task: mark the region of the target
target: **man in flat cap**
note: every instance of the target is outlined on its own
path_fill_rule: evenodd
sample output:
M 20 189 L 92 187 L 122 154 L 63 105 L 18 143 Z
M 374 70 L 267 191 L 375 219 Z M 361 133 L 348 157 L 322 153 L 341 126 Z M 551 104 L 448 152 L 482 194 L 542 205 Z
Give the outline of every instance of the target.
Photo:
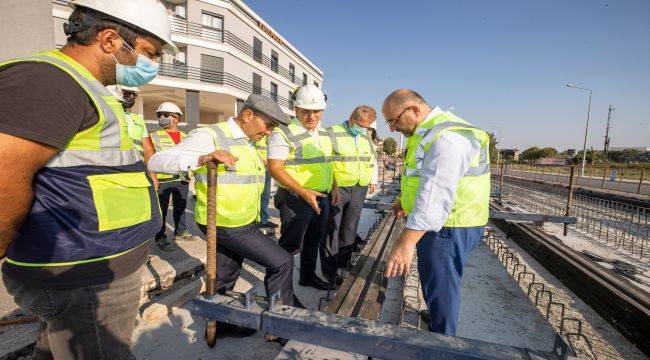
M 195 129 L 177 146 L 155 154 L 148 163 L 149 170 L 156 173 L 174 174 L 185 171 L 193 171 L 195 175 L 197 198 L 194 218 L 202 231 L 207 233 L 207 162 L 213 162 L 218 165 L 217 208 L 217 225 L 218 247 L 217 291 L 222 293 L 233 288 L 241 270 L 243 259 L 247 258 L 265 267 L 266 272 L 264 284 L 268 296 L 280 291 L 283 304 L 303 307 L 294 296 L 292 283 L 293 257 L 270 238 L 263 234 L 255 224 L 259 221 L 260 201 L 265 181 L 265 166 L 253 143 L 267 136 L 280 124 L 289 125 L 289 119 L 274 101 L 253 93 L 247 99 L 238 115 L 224 122 Z M 216 327 L 220 333 L 234 333 L 239 336 L 251 335 L 255 330 L 240 328 L 226 324 Z

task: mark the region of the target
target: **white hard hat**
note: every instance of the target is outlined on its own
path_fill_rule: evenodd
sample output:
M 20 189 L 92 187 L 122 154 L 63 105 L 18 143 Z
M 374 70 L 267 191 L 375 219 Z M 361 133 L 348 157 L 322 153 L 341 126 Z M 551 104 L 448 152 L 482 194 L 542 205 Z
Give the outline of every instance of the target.
M 162 41 L 165 51 L 175 54 L 179 51 L 175 44 L 171 41 L 171 23 L 164 6 L 159 0 L 131 0 L 127 1 L 119 0 L 71 0 L 68 5 L 73 8 L 78 6 L 90 9 L 110 16 L 145 31 L 158 38 Z
M 319 87 L 314 85 L 308 84 L 299 88 L 295 94 L 293 95 L 294 99 L 294 106 L 304 109 L 311 110 L 321 110 L 326 108 L 326 100 L 327 98 Z
M 118 85 L 108 85 L 106 87 L 112 95 L 120 101 L 124 100 L 123 99 L 123 91 L 128 91 L 140 94 L 140 90 L 136 87 L 130 87 Z
M 179 107 L 175 104 L 171 102 L 165 102 L 161 104 L 160 104 L 156 111 L 156 113 L 164 112 L 175 113 L 176 113 L 182 116 L 182 112 Z

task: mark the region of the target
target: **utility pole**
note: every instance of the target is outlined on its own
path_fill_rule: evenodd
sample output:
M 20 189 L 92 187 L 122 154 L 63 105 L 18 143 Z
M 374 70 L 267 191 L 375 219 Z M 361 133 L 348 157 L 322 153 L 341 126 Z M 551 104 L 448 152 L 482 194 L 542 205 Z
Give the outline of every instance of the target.
M 610 139 L 609 135 L 609 131 L 611 127 L 611 122 L 615 109 L 611 104 L 609 107 L 605 137 L 604 148 L 603 150 L 606 156 L 609 148 Z

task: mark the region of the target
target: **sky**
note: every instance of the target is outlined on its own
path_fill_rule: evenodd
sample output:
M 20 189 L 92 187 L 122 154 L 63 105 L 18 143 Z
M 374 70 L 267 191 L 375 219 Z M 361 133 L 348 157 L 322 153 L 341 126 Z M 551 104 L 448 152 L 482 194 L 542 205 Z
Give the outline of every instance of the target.
M 326 126 L 345 121 L 354 107 L 361 104 L 371 105 L 380 113 L 382 101 L 393 89 L 404 87 L 416 90 L 432 105 L 451 110 L 457 115 L 501 138 L 500 147 L 525 149 L 531 146 L 552 146 L 560 150 L 583 147 L 589 93 L 564 86 L 568 82 L 593 90 L 590 125 L 587 146 L 602 149 L 609 105 L 615 106 L 610 146 L 650 146 L 650 0 L 538 0 L 367 1 L 363 0 L 334 1 L 266 0 L 262 1 L 244 0 L 247 4 L 324 72 L 324 87 L 329 103 L 323 118 Z M 379 136 L 399 136 L 389 132 L 383 117 L 378 115 Z

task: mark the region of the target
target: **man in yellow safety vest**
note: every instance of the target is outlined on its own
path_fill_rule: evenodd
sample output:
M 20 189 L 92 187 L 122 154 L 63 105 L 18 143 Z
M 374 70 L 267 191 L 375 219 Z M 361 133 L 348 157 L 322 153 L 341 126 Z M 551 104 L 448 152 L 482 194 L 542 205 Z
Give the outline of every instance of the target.
M 429 311 L 427 315 L 429 330 L 455 336 L 460 303 L 460 283 L 465 261 L 482 236 L 484 227 L 488 220 L 490 187 L 489 151 L 489 137 L 487 133 L 453 114 L 437 107 L 431 108 L 421 96 L 412 90 L 400 89 L 390 94 L 383 103 L 382 112 L 391 131 L 398 131 L 409 137 L 401 178 L 401 197 L 394 203 L 393 208 L 397 215 L 408 213 L 408 220 L 388 259 L 386 276 L 405 275 L 408 271 L 416 246 L 418 254 L 418 268 L 424 296 Z

